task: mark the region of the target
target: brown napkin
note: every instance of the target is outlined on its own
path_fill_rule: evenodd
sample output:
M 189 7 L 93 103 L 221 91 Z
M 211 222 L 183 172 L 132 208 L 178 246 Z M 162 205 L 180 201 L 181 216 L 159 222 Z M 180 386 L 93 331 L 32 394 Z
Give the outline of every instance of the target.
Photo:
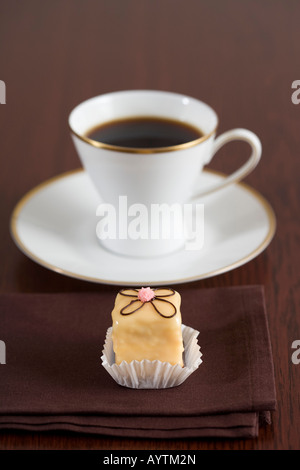
M 259 424 L 270 422 L 270 411 L 275 409 L 275 393 L 272 358 L 265 308 L 263 289 L 258 286 L 206 289 L 191 288 L 182 292 L 182 311 L 183 323 L 200 331 L 198 339 L 201 348 L 203 363 L 184 383 L 175 388 L 160 390 L 135 390 L 122 387 L 115 382 L 101 365 L 102 349 L 107 329 L 111 324 L 111 312 L 117 291 L 110 290 L 96 294 L 85 293 L 37 294 L 4 294 L 0 296 L 0 338 L 6 344 L 6 364 L 0 364 L 0 429 L 49 430 L 63 430 L 119 436 L 155 438 L 215 437 L 254 437 L 258 435 Z

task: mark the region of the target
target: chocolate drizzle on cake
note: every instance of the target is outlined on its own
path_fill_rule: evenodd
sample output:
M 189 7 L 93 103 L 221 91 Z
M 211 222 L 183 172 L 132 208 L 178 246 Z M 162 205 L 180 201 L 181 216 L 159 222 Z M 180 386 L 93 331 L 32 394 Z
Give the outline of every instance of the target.
M 120 314 L 125 315 L 129 315 L 134 313 L 142 308 L 146 303 L 150 303 L 153 307 L 156 312 L 161 316 L 165 318 L 171 318 L 175 316 L 177 312 L 175 305 L 170 301 L 165 299 L 165 297 L 170 297 L 175 295 L 175 291 L 170 288 L 155 288 L 151 290 L 154 292 L 154 296 L 149 300 L 141 301 L 139 298 L 139 289 L 122 289 L 119 293 L 120 295 L 133 298 L 129 303 L 120 310 Z M 161 312 L 158 303 L 163 302 L 167 303 L 172 306 L 173 311 L 170 315 L 166 315 Z M 165 294 L 159 295 L 158 290 L 170 291 L 170 294 Z M 137 294 L 132 294 L 124 293 L 127 291 L 132 292 L 133 290 Z

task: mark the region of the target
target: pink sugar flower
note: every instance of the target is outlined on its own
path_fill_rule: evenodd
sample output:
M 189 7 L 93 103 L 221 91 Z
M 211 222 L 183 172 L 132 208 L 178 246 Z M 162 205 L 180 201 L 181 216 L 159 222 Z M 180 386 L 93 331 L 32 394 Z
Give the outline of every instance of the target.
M 152 300 L 155 296 L 155 294 L 153 290 L 149 287 L 145 288 L 141 288 L 138 293 L 138 299 L 142 302 L 148 302 Z

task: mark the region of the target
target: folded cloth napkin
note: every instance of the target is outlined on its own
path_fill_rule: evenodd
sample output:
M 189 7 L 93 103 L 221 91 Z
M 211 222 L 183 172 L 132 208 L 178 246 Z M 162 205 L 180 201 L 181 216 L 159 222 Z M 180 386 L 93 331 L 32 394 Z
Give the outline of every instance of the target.
M 6 364 L 0 364 L 0 429 L 18 429 L 38 431 L 63 430 L 117 436 L 155 438 L 217 437 L 245 438 L 258 436 L 260 423 L 270 423 L 270 411 L 275 409 L 276 403 L 272 357 L 265 306 L 263 288 L 259 286 L 201 289 L 193 286 L 181 289 L 183 323 L 201 332 L 198 338 L 201 348 L 203 364 L 180 386 L 162 390 L 136 390 L 119 386 L 101 365 L 101 355 L 107 329 L 111 324 L 111 312 L 117 291 L 110 288 L 99 293 L 17 294 L 4 294 L 0 296 L 0 338 L 6 345 Z

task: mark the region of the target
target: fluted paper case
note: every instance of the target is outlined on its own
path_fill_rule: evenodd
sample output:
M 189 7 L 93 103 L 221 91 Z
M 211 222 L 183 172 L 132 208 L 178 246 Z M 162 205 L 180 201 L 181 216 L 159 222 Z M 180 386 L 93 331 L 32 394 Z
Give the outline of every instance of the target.
M 167 362 L 162 362 L 158 360 L 152 361 L 148 360 L 138 361 L 135 360 L 128 363 L 124 361 L 119 365 L 115 363 L 115 357 L 113 349 L 112 334 L 112 327 L 108 328 L 101 358 L 103 366 L 116 382 L 120 385 L 131 388 L 140 389 L 160 389 L 174 387 L 179 385 L 185 381 L 199 366 L 202 362 L 202 355 L 197 338 L 200 332 L 182 324 L 182 332 L 184 347 L 183 359 L 185 367 L 181 367 L 179 364 L 173 365 Z

